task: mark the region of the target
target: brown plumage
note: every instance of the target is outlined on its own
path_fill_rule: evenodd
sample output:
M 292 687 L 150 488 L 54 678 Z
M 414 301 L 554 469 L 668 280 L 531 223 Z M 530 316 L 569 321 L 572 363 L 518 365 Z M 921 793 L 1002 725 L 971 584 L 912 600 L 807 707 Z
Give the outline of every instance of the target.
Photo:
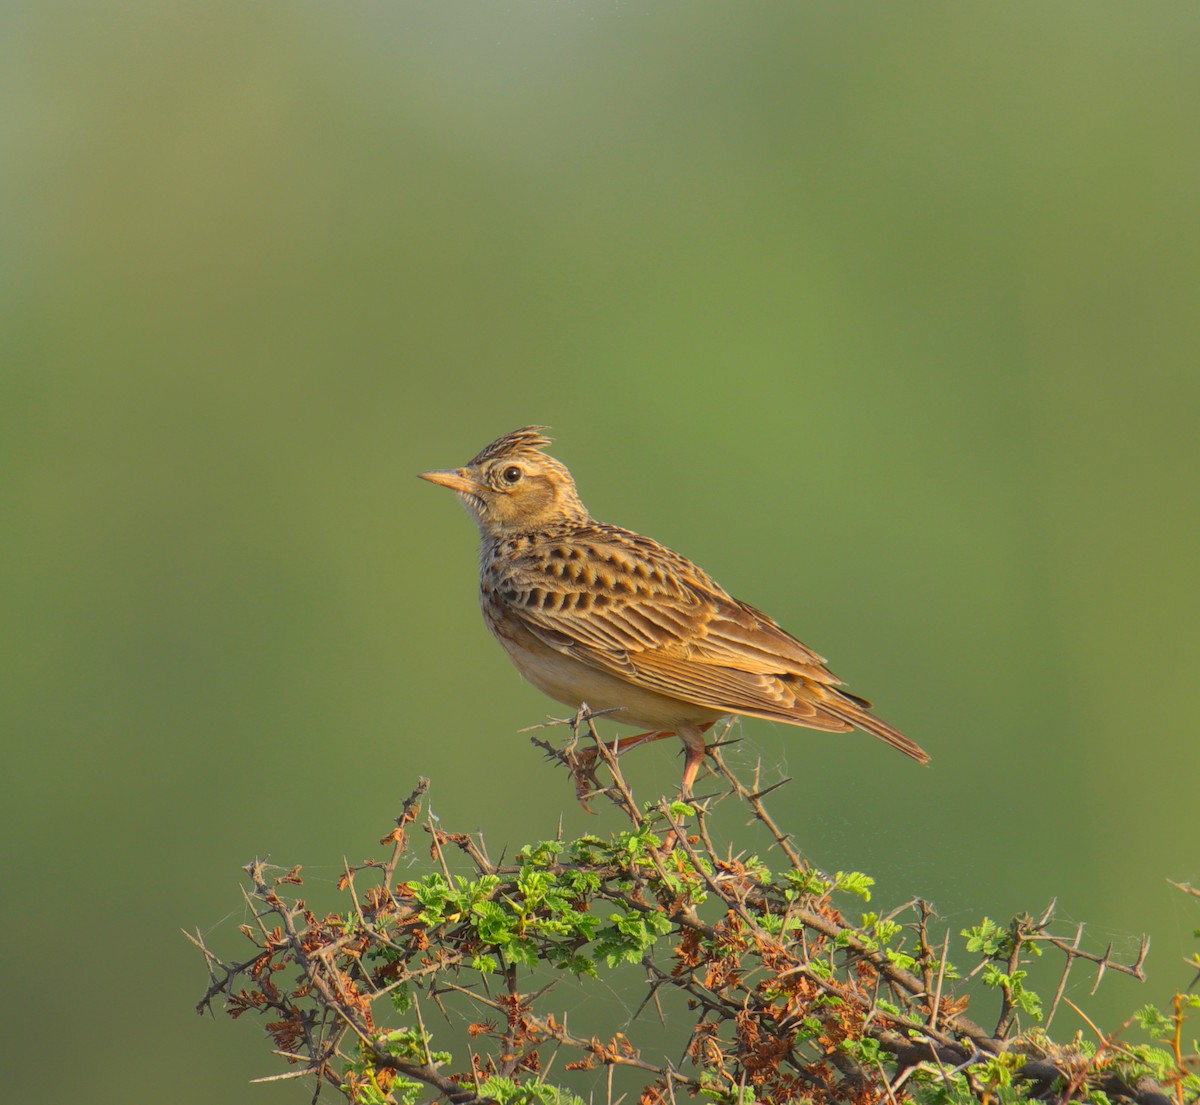
M 581 502 L 568 469 L 542 450 L 551 443 L 539 426 L 521 428 L 492 442 L 463 468 L 421 473 L 422 478 L 455 490 L 477 522 L 482 536 L 480 594 L 485 621 L 522 674 L 547 695 L 576 708 L 585 702 L 594 710 L 612 710 L 614 719 L 651 730 L 616 742 L 618 750 L 675 733 L 688 749 L 682 787 L 689 793 L 704 752 L 703 732 L 719 717 L 737 714 L 829 731 L 863 729 L 924 764 L 930 758 L 917 744 L 870 713 L 870 703 L 843 690 L 823 658 L 786 632 L 768 615 L 732 597 L 698 566 L 647 537 L 593 520 Z

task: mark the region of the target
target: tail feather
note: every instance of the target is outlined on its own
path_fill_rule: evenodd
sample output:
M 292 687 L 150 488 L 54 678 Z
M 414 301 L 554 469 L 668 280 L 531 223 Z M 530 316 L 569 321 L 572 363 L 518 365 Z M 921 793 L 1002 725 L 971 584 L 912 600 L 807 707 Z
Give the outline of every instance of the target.
M 931 758 L 920 746 L 900 732 L 869 712 L 869 703 L 839 690 L 833 700 L 821 703 L 822 710 L 860 729 L 869 733 L 921 763 L 926 764 Z

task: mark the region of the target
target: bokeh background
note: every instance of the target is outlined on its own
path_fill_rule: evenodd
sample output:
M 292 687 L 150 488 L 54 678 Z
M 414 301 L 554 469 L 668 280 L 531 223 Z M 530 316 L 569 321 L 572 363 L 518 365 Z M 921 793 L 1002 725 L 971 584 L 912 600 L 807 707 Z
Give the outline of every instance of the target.
M 449 495 L 413 478 L 420 469 L 461 464 L 492 437 L 529 421 L 550 424 L 594 514 L 657 536 L 781 619 L 935 757 L 924 771 L 862 735 L 839 739 L 748 721 L 735 756 L 795 780 L 773 804 L 818 864 L 875 873 L 883 906 L 924 894 L 957 927 L 1059 900 L 1063 917 L 1090 922 L 1091 947 L 1131 953 L 1142 930 L 1153 936 L 1148 985 L 1113 979 L 1092 999 L 1083 974 L 1068 994 L 1108 1026 L 1184 982 L 1197 911 L 1165 882 L 1200 878 L 1196 707 L 1200 16 L 1194 3 L 482 3 L 7 0 L 1 43 L 3 598 L 4 921 L 6 1095 L 15 1101 L 289 1102 L 309 1099 L 302 1084 L 247 1085 L 278 1067 L 255 1024 L 195 1017 L 206 972 L 179 930 L 198 927 L 219 952 L 239 953 L 239 867 L 256 855 L 305 866 L 317 897 L 383 833 L 419 773 L 433 777 L 433 809 L 450 828 L 484 829 L 494 850 L 554 832 L 612 828 L 577 811 L 568 784 L 517 731 L 558 710 L 521 682 L 488 636 L 475 607 L 475 529 Z M 663 744 L 629 761 L 631 779 L 648 798 L 675 785 L 680 760 Z

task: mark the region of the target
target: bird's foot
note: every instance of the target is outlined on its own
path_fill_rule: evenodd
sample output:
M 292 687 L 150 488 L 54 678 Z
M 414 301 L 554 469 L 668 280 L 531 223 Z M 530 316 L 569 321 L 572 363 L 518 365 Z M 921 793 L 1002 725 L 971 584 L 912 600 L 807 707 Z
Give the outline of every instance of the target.
M 596 774 L 599 761 L 598 748 L 580 749 L 568 749 L 565 754 L 565 760 L 575 786 L 575 795 L 583 809 L 590 814 L 596 813 L 589 805 L 588 799 L 606 790 L 599 781 Z
M 566 751 L 566 761 L 575 783 L 577 799 L 587 812 L 593 812 L 587 803 L 587 799 L 607 789 L 599 781 L 596 774 L 602 761 L 614 760 L 625 752 L 636 746 L 672 736 L 671 731 L 650 731 L 642 733 L 620 737 L 610 742 L 603 743 L 603 751 L 599 740 L 591 747 L 584 749 L 569 747 Z

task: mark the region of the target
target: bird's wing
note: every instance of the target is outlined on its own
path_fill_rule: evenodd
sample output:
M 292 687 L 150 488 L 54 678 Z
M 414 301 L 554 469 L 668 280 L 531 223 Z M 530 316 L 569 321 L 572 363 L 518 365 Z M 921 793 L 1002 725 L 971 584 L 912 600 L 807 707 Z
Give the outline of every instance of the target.
M 716 709 L 795 718 L 809 714 L 818 717 L 819 708 L 795 696 L 806 682 L 834 686 L 841 682 L 825 668 L 823 658 L 788 634 L 767 615 L 732 598 L 697 566 L 643 537 L 612 527 L 596 526 L 572 533 L 568 539 L 541 541 L 497 569 L 496 596 L 519 622 L 551 647 L 654 691 Z M 830 728 L 850 728 L 830 717 Z

